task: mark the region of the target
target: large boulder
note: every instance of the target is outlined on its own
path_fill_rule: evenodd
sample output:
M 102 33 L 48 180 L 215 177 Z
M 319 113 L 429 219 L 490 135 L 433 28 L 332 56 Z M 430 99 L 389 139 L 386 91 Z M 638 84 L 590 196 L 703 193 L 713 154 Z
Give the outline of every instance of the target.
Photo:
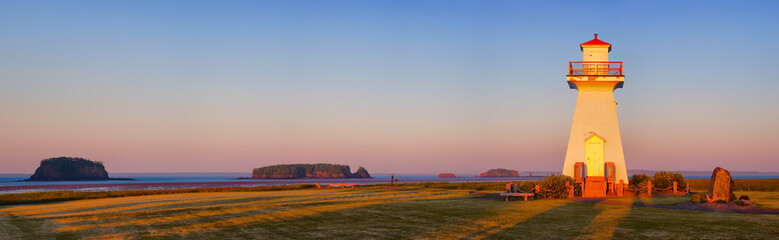
M 57 158 L 53 158 L 45 159 L 40 162 L 40 166 L 36 169 L 35 173 L 27 181 L 64 181 L 87 180 L 109 180 L 108 174 L 104 167 L 102 162 L 93 161 L 83 158 L 59 157 Z
M 722 168 L 718 167 L 714 169 L 711 178 L 711 180 L 707 196 L 708 201 L 711 202 L 721 200 L 728 202 L 730 201 L 733 194 L 733 187 L 734 183 L 729 172 Z

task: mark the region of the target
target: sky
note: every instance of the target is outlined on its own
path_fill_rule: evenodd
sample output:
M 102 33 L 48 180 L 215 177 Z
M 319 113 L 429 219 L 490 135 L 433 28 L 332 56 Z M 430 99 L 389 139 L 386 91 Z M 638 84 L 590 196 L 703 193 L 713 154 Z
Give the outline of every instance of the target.
M 61 156 L 81 157 L 104 162 L 109 173 L 138 172 L 250 172 L 252 168 L 283 163 L 335 163 L 367 168 L 370 173 L 436 174 L 443 172 L 474 174 L 498 167 L 525 171 L 561 171 L 577 94 L 565 83 L 568 61 L 582 60 L 578 44 L 591 40 L 594 33 L 612 45 L 611 61 L 624 61 L 625 87 L 615 91 L 627 169 L 709 171 L 718 166 L 734 171 L 779 171 L 779 54 L 779 1 L 259 1 L 154 1 L 0 1 L 0 173 L 32 173 L 42 159 Z

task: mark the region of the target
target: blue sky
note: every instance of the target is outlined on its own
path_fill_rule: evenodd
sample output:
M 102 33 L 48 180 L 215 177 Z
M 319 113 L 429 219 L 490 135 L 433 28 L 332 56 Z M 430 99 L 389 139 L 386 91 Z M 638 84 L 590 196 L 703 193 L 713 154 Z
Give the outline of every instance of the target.
M 110 172 L 243 171 L 262 165 L 297 162 L 329 162 L 363 166 L 374 172 L 434 173 L 443 172 L 472 173 L 498 167 L 526 170 L 558 170 L 562 166 L 576 95 L 565 83 L 567 61 L 582 59 L 578 44 L 592 39 L 593 32 L 614 46 L 609 58 L 625 62 L 626 87 L 615 91 L 628 169 L 709 170 L 717 166 L 738 170 L 779 171 L 779 136 L 779 79 L 774 71 L 779 49 L 779 3 L 772 1 L 591 1 L 52 1 L 4 1 L 0 3 L 0 126 L 0 162 L 9 167 L 0 170 L 5 173 L 32 172 L 40 159 L 63 155 L 85 157 L 106 162 Z

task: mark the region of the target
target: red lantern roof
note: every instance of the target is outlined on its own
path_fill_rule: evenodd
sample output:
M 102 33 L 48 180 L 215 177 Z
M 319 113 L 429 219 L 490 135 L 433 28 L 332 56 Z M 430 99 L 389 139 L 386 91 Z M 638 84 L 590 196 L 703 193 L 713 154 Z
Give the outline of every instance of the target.
M 611 49 L 611 44 L 600 40 L 597 38 L 598 34 L 594 34 L 594 39 L 584 43 L 580 44 L 580 49 L 584 50 L 583 49 L 584 46 L 596 46 L 600 45 L 601 46 L 605 45 L 608 46 L 608 50 L 610 53 Z

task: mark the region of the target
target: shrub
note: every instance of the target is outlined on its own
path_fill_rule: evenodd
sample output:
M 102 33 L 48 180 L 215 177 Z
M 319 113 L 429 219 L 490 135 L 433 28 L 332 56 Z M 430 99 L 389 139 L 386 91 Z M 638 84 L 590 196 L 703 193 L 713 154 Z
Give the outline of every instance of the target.
M 568 198 L 568 190 L 565 183 L 568 182 L 570 186 L 574 186 L 574 194 L 576 194 L 576 184 L 574 179 L 568 176 L 560 174 L 550 174 L 537 181 L 537 185 L 539 185 L 542 190 L 536 193 L 536 198 L 552 198 L 561 199 Z
M 745 206 L 747 205 L 746 202 L 743 201 L 739 199 L 740 200 L 734 201 L 737 205 L 741 206 Z
M 696 193 L 694 194 L 692 194 L 690 201 L 691 202 L 692 202 L 696 203 L 701 202 L 701 198 L 700 194 Z
M 719 199 L 721 200 L 716 200 L 715 203 L 727 203 L 727 201 L 723 200 Z
M 743 195 L 739 197 L 739 200 L 745 200 L 749 201 L 750 199 L 747 195 Z
M 521 190 L 524 192 L 530 192 L 534 191 L 535 184 L 536 185 L 538 185 L 538 181 L 524 181 L 519 184 L 520 191 Z
M 640 189 L 646 187 L 647 183 L 651 180 L 647 175 L 643 174 L 633 174 L 629 179 L 629 187 L 632 189 Z
M 580 184 L 575 183 L 575 181 L 572 183 L 571 183 L 574 187 L 574 196 L 579 197 L 583 196 L 582 195 L 582 185 Z
M 686 183 L 684 178 L 681 174 L 677 173 L 662 171 L 660 171 L 655 173 L 652 179 L 652 185 L 653 189 L 663 189 L 672 188 L 673 182 L 677 182 L 677 190 L 684 190 L 686 187 Z

